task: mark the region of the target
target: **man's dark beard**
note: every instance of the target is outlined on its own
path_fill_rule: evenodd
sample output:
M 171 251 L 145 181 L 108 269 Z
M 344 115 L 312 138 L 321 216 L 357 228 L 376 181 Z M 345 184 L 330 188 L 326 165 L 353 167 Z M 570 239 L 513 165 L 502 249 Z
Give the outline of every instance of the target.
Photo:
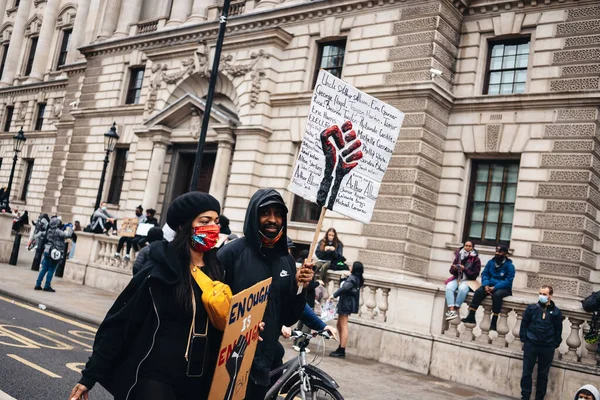
M 276 237 L 279 233 L 281 229 L 281 227 L 276 224 L 264 224 L 261 228 L 261 233 L 266 237 L 272 239 Z M 277 230 L 274 232 L 268 232 L 266 229 L 270 227 L 273 227 Z
M 497 255 L 494 258 L 495 262 L 499 265 L 500 265 L 504 262 L 505 258 L 505 256 L 501 256 Z

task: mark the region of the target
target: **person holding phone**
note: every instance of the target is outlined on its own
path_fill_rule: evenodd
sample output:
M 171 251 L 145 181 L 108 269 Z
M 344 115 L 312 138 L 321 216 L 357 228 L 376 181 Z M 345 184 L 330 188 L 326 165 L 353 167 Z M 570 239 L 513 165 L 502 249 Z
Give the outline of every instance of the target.
M 213 280 L 223 280 L 223 272 L 218 265 L 214 248 L 219 236 L 219 223 L 220 204 L 213 196 L 200 192 L 189 192 L 177 198 L 170 206 L 167 213 L 167 224 L 177 232 L 174 240 L 170 242 L 159 240 L 152 243 L 145 263 L 116 300 L 97 331 L 92 354 L 83 371 L 81 378 L 70 394 L 69 400 L 88 399 L 88 393 L 96 383 L 100 383 L 118 400 L 152 400 L 207 399 L 223 334 L 211 324 L 201 299 L 202 292 L 192 275 L 198 267 Z

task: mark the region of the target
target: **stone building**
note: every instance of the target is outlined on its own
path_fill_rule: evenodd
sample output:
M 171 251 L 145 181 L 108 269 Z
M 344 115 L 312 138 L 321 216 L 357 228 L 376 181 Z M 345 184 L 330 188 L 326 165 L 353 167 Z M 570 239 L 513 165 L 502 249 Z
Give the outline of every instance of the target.
M 588 318 L 577 309 L 575 301 L 600 286 L 599 252 L 600 154 L 598 150 L 600 77 L 600 7 L 596 0 L 233 0 L 224 47 L 199 188 L 210 191 L 223 203 L 233 231 L 241 232 L 247 202 L 257 187 L 279 188 L 291 209 L 289 236 L 299 243 L 310 242 L 319 211 L 286 190 L 302 136 L 316 74 L 321 67 L 406 113 L 403 128 L 380 192 L 372 223 L 367 226 L 330 213 L 323 228 L 335 227 L 344 243 L 347 259 L 364 261 L 368 272 L 362 315 L 354 320 L 352 344 L 368 357 L 513 395 L 519 380 L 497 380 L 518 375 L 518 343 L 511 340 L 528 295 L 544 283 L 552 284 L 560 301 L 571 307 L 560 364 L 551 393 L 559 398 L 594 370 L 593 354 L 580 340 Z M 7 182 L 12 154 L 11 138 L 22 125 L 28 139 L 18 165 L 11 204 L 15 208 L 59 214 L 68 219 L 89 219 L 98 188 L 104 155 L 103 135 L 115 120 L 120 139 L 110 161 L 104 197 L 119 217 L 130 216 L 138 203 L 163 215 L 166 205 L 188 187 L 210 73 L 221 3 L 213 0 L 0 0 L 1 80 L 0 182 Z M 498 336 L 488 346 L 489 308 L 484 312 L 483 333 L 443 322 L 443 285 L 454 250 L 466 239 L 475 241 L 485 262 L 499 241 L 510 245 L 517 268 L 514 302 L 503 311 Z M 69 264 L 80 269 L 70 277 L 82 280 L 90 266 L 99 265 L 95 280 L 88 276 L 85 283 L 111 287 L 115 270 L 123 273 L 117 290 L 126 280 L 128 266 L 114 265 L 104 244 L 92 256 Z M 464 356 L 473 368 L 493 359 L 493 368 L 482 367 L 470 377 L 447 375 Z M 473 344 L 457 346 L 457 335 Z

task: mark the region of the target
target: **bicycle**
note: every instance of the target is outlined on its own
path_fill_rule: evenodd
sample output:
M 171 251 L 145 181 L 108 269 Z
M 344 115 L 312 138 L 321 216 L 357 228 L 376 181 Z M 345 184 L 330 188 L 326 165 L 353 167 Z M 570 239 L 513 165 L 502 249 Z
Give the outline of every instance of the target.
M 271 372 L 270 377 L 272 378 L 282 374 L 270 389 L 265 397 L 265 400 L 271 400 L 282 399 L 281 394 L 286 394 L 286 399 L 319 400 L 324 399 L 345 400 L 338 390 L 339 386 L 335 380 L 326 373 L 315 366 L 308 363 L 306 357 L 306 349 L 311 340 L 318 336 L 324 339 L 330 339 L 331 336 L 328 330 L 317 331 L 313 333 L 305 333 L 295 329 L 289 339 L 298 339 L 299 352 L 298 356 L 293 358 Z

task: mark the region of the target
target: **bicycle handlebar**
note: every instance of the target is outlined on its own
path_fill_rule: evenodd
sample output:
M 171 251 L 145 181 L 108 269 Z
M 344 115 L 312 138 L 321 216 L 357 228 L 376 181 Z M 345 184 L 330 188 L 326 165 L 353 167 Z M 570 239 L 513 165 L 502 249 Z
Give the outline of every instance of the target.
M 332 337 L 331 333 L 327 330 L 324 330 L 316 331 L 313 333 L 305 333 L 301 331 L 297 330 L 293 330 L 290 339 L 295 339 L 304 338 L 310 341 L 310 339 L 317 337 L 315 336 L 320 336 L 326 339 L 331 339 Z

